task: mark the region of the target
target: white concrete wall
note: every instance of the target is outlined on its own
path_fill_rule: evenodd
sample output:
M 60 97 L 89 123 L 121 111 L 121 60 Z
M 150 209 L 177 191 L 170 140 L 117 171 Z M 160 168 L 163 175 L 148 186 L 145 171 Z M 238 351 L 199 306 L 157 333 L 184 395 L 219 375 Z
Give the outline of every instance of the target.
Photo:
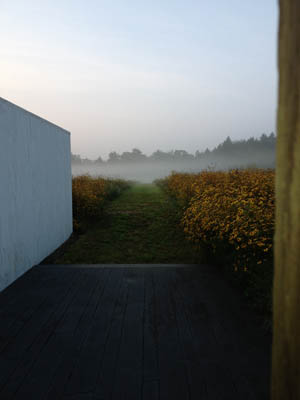
M 63 129 L 1 98 L 0 99 L 0 291 L 33 266 L 40 262 L 64 242 L 70 235 L 72 231 L 72 195 L 70 133 Z

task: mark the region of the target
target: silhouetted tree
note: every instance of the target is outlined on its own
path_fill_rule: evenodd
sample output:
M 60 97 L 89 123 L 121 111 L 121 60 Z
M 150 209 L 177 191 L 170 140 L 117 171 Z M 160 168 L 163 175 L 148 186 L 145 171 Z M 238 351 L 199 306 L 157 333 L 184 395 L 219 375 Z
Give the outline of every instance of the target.
M 114 151 L 109 153 L 108 163 L 115 163 L 119 161 L 120 161 L 121 157 L 120 156 L 117 152 Z
M 183 150 L 175 150 L 173 156 L 174 160 L 177 161 L 190 160 L 194 158 L 193 155 L 188 153 L 187 151 Z
M 171 161 L 173 158 L 174 152 L 172 151 L 168 152 L 164 152 L 160 150 L 156 150 L 149 158 L 150 160 L 163 161 Z
M 232 141 L 229 135 L 225 140 L 212 150 L 206 149 L 204 152 L 196 151 L 195 156 L 189 153 L 185 150 L 178 150 L 166 152 L 159 150 L 155 151 L 152 155 L 148 157 L 138 148 L 133 148 L 131 152 L 124 152 L 120 155 L 114 151 L 110 153 L 107 163 L 128 163 L 153 161 L 173 163 L 177 162 L 186 161 L 193 163 L 201 160 L 201 163 L 205 162 L 208 164 L 213 162 L 215 166 L 217 160 L 221 158 L 220 166 L 229 165 L 230 163 L 235 167 L 247 164 L 253 164 L 264 167 L 274 167 L 276 138 L 274 132 L 268 136 L 264 132 L 258 140 L 253 137 L 245 140 Z M 88 164 L 93 163 L 100 164 L 104 163 L 101 157 L 94 161 L 83 159 L 78 155 L 72 155 L 72 163 L 77 164 Z
M 102 158 L 101 157 L 100 155 L 94 162 L 96 164 L 103 164 L 104 162 Z

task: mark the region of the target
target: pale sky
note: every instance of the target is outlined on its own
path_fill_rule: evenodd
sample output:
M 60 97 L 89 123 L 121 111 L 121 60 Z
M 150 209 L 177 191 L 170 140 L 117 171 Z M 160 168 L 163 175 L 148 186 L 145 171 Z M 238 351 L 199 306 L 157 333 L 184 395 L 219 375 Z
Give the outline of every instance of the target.
M 275 131 L 277 87 L 277 68 L 276 64 L 278 9 L 277 0 L 80 0 L 0 0 L 0 96 L 71 131 L 72 152 L 93 159 L 99 156 L 106 158 L 110 151 L 124 152 L 136 147 L 149 154 L 156 150 L 184 149 L 190 152 L 216 146 L 229 135 L 234 141 Z

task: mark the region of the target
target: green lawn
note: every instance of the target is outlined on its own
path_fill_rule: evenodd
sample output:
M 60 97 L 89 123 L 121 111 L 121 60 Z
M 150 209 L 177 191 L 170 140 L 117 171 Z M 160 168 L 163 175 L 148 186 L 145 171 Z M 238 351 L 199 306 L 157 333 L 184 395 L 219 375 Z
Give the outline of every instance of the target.
M 153 184 L 136 184 L 121 194 L 121 196 L 108 204 L 104 217 L 90 224 L 86 232 L 70 240 L 44 262 L 59 264 L 74 263 L 201 263 L 201 257 L 200 252 L 195 250 L 191 244 L 185 240 L 182 229 L 179 225 L 180 215 L 175 203 L 157 186 Z

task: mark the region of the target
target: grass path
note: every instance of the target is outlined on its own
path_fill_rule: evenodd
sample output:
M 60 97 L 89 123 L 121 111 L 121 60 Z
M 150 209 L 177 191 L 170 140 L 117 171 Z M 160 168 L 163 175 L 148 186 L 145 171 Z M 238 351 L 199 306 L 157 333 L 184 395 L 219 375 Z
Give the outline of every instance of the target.
M 201 263 L 200 255 L 185 238 L 179 226 L 179 215 L 176 206 L 157 185 L 150 184 L 136 184 L 108 205 L 104 217 L 97 221 L 83 234 L 76 240 L 71 240 L 57 252 L 53 254 L 47 262 L 60 264 L 73 263 L 181 263 Z

